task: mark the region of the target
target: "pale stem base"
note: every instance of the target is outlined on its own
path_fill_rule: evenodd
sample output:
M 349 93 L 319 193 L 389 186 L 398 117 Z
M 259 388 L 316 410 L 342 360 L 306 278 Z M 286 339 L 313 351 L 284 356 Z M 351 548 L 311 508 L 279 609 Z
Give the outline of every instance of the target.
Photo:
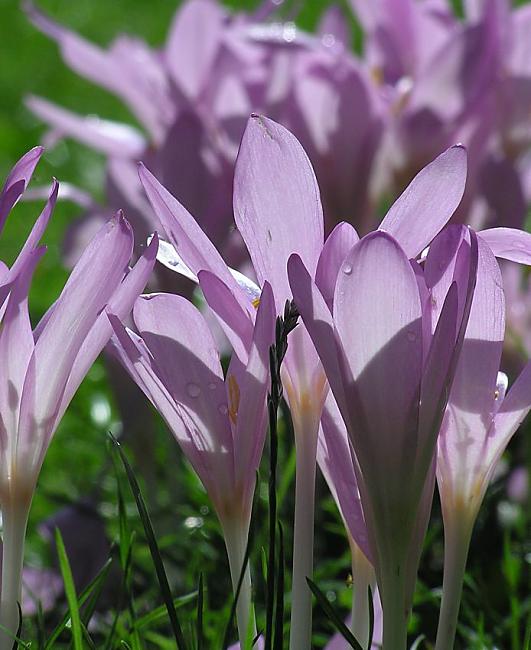
M 447 650 L 454 647 L 455 637 L 466 565 L 473 525 L 469 517 L 460 514 L 444 517 L 444 538 L 445 544 L 444 555 L 443 594 L 438 624 L 435 650 Z
M 368 591 L 369 585 L 374 591 L 374 585 L 375 581 L 374 570 L 372 566 L 350 535 L 348 535 L 352 558 L 353 595 L 351 631 L 356 639 L 363 648 L 367 648 L 369 640 L 369 614 Z
M 406 650 L 407 644 L 407 626 L 409 615 L 409 610 L 407 604 L 405 572 L 404 567 L 397 564 L 394 566 L 388 566 L 383 574 L 380 594 L 383 611 L 383 650 Z
M 2 509 L 3 540 L 2 559 L 2 584 L 0 602 L 0 623 L 3 627 L 0 631 L 0 650 L 11 650 L 14 643 L 14 638 L 2 630 L 6 628 L 12 635 L 16 635 L 19 623 L 19 611 L 18 604 L 21 600 L 22 576 L 25 540 L 26 530 L 31 500 L 23 500 L 19 502 L 4 505 Z
M 290 650 L 311 650 L 312 607 L 312 595 L 305 578 L 313 576 L 315 486 L 317 439 L 319 418 L 311 417 L 293 420 L 296 443 L 296 473 L 293 562 L 291 622 L 290 635 Z
M 222 524 L 227 552 L 234 594 L 236 593 L 247 546 L 249 527 L 249 522 L 241 520 L 226 520 Z M 250 568 L 248 563 L 244 573 L 236 608 L 236 616 L 241 649 L 247 648 L 247 639 L 253 640 L 256 635 L 256 626 L 252 602 L 252 585 Z

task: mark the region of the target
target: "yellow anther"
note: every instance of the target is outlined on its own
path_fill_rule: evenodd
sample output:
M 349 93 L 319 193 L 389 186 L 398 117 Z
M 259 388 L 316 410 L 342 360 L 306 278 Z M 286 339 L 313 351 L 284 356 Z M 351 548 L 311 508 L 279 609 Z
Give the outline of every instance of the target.
M 231 421 L 235 426 L 239 407 L 240 397 L 240 391 L 239 386 L 233 374 L 228 377 L 228 386 L 229 408 L 228 413 Z
M 255 309 L 259 309 L 258 308 L 260 304 L 260 298 L 256 298 L 252 300 L 252 304 Z

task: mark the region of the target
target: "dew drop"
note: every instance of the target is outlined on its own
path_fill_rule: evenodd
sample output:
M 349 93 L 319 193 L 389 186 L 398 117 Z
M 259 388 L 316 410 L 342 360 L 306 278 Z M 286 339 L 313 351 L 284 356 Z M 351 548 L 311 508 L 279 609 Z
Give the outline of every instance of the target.
M 346 275 L 350 275 L 352 272 L 352 266 L 349 264 L 347 264 L 343 266 L 343 271 Z
M 415 332 L 411 330 L 407 332 L 407 337 L 409 341 L 414 342 L 417 338 L 417 336 Z
M 216 383 L 212 382 L 211 381 L 208 385 L 208 388 L 213 391 L 214 390 L 216 389 Z
M 221 415 L 227 415 L 228 411 L 228 408 L 226 404 L 221 404 L 218 406 L 218 410 Z
M 189 383 L 186 388 L 187 392 L 190 397 L 195 398 L 199 396 L 201 392 L 200 386 L 194 383 Z

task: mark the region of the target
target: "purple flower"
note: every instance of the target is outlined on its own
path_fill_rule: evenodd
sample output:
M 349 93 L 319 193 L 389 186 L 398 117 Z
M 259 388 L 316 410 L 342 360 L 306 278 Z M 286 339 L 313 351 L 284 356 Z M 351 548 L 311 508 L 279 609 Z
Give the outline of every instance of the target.
M 325 368 L 330 386 L 345 421 L 355 456 L 354 461 L 369 540 L 384 610 L 384 639 L 405 645 L 405 626 L 412 596 L 417 565 L 433 492 L 435 444 L 445 405 L 445 394 L 451 381 L 466 323 L 474 286 L 477 255 L 472 235 L 471 244 L 463 241 L 453 273 L 451 287 L 443 297 L 444 305 L 434 335 L 428 328 L 425 301 L 441 280 L 435 276 L 426 279 L 420 266 L 407 257 L 419 253 L 413 249 L 407 255 L 390 234 L 377 232 L 367 236 L 354 246 L 341 265 L 333 300 L 333 316 L 322 295 L 299 259 L 293 255 L 289 267 L 291 284 L 296 302 Z M 427 259 L 447 264 L 439 255 L 437 246 L 431 246 Z M 400 206 L 409 204 L 403 197 Z M 387 217 L 387 227 L 394 222 Z
M 509 441 L 531 408 L 531 363 L 530 361 L 508 391 L 508 377 L 499 371 L 505 328 L 505 300 L 500 269 L 491 249 L 479 235 L 479 252 L 478 278 L 465 337 L 438 443 L 437 476 L 445 530 L 445 552 L 443 598 L 437 640 L 437 648 L 447 648 L 453 644 L 469 542 L 475 520 L 488 485 L 497 464 Z M 459 237 L 447 242 L 449 249 L 459 247 Z
M 5 379 L 0 384 L 0 500 L 3 522 L 3 564 L 0 621 L 9 631 L 17 628 L 25 531 L 34 488 L 48 447 L 62 416 L 84 376 L 111 335 L 112 329 L 102 311 L 107 304 L 123 318 L 128 314 L 151 273 L 157 252 L 157 238 L 151 243 L 133 269 L 129 270 L 128 263 L 132 254 L 133 236 L 128 222 L 119 214 L 105 225 L 91 242 L 74 268 L 61 294 L 32 332 L 28 310 L 28 293 L 34 269 L 46 249 L 37 245 L 50 216 L 57 197 L 58 183 L 54 181 L 50 198 L 11 269 L 5 268 L 2 291 L 9 294 L 5 302 L 0 340 L 0 354 Z M 35 148 L 20 160 L 9 176 L 0 199 L 3 218 L 24 190 L 41 151 Z
M 379 102 L 367 74 L 346 47 L 346 20 L 335 11 L 324 16 L 319 38 L 303 33 L 292 23 L 263 22 L 267 12 L 231 15 L 219 4 L 209 0 L 189 0 L 177 11 L 164 46 L 157 52 L 138 39 L 120 36 L 106 49 L 96 46 L 45 16 L 30 3 L 26 8 L 32 23 L 58 43 L 64 60 L 74 71 L 117 95 L 133 113 L 145 131 L 93 117 L 79 116 L 39 97 L 28 97 L 27 106 L 51 127 L 48 142 L 64 136 L 73 137 L 107 155 L 108 204 L 126 209 L 140 242 L 154 229 L 153 214 L 140 192 L 135 172 L 136 160 L 141 158 L 160 181 L 192 212 L 209 238 L 237 265 L 242 259 L 238 238 L 232 232 L 232 182 L 237 151 L 250 112 L 260 112 L 287 125 L 305 146 L 319 177 L 328 229 L 343 218 L 367 224 L 371 211 L 368 199 L 369 176 L 381 131 Z M 90 218 L 79 225 L 82 234 L 90 219 L 101 219 L 101 209 L 93 205 Z
M 124 328 L 114 315 L 109 315 L 117 337 L 116 346 L 120 359 L 132 377 L 162 415 L 203 483 L 214 505 L 224 533 L 233 585 L 236 591 L 246 548 L 255 482 L 265 437 L 266 423 L 266 398 L 269 385 L 269 348 L 274 339 L 275 312 L 271 288 L 265 284 L 261 295 L 254 326 L 249 332 L 250 342 L 248 350 L 239 350 L 241 357 L 234 353 L 225 379 L 221 368 L 220 354 L 204 319 L 198 310 L 185 298 L 167 294 L 155 294 L 140 297 L 134 307 L 134 320 L 140 336 Z M 250 573 L 248 569 L 238 602 L 237 616 L 241 641 L 245 640 L 251 612 Z M 252 621 L 252 633 L 256 632 Z

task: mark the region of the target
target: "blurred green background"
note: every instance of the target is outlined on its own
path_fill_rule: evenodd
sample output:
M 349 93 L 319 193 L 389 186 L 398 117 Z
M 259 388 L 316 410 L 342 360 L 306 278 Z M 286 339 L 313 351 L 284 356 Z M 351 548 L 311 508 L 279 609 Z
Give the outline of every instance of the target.
M 22 104 L 25 94 L 38 94 L 81 114 L 94 113 L 109 119 L 136 122 L 117 98 L 73 74 L 61 61 L 57 46 L 29 24 L 18 1 L 0 0 L 0 183 L 15 161 L 39 141 L 45 129 Z M 480 630 L 495 631 L 500 650 L 523 648 L 523 631 L 531 609 L 529 568 L 531 561 L 529 536 L 530 508 L 508 504 L 503 481 L 497 481 L 487 496 L 474 536 L 462 617 L 469 648 L 493 648 Z M 44 465 L 31 514 L 28 559 L 33 565 L 45 564 L 50 560 L 46 546 L 35 532 L 35 525 L 63 504 L 97 494 L 111 537 L 117 532 L 116 485 L 106 445 L 106 431 L 118 429 L 118 417 L 103 361 L 99 361 L 88 375 L 59 428 Z M 166 558 L 182 594 L 193 589 L 200 569 L 208 576 L 214 606 L 221 607 L 222 595 L 230 592 L 222 539 L 203 490 L 177 450 L 176 445 L 160 421 L 148 453 L 153 455 L 154 488 L 147 486 Z M 108 44 L 118 32 L 140 36 L 153 46 L 162 44 L 178 3 L 173 0 L 39 0 L 38 6 L 62 23 L 99 44 Z M 348 609 L 351 593 L 344 583 L 349 571 L 348 549 L 335 508 L 320 480 L 317 518 L 316 579 L 331 597 Z M 34 176 L 33 185 L 48 185 L 52 176 L 78 185 L 103 200 L 103 157 L 69 140 L 46 152 Z M 37 271 L 30 295 L 34 323 L 56 298 L 67 276 L 61 260 L 61 241 L 65 228 L 81 211 L 70 203 L 58 204 L 44 239 L 49 248 Z M 423 565 L 411 631 L 434 631 L 438 602 L 437 588 L 441 577 L 442 533 L 437 504 Z M 0 238 L 0 258 L 11 263 L 40 209 L 40 202 L 18 204 Z M 294 474 L 291 435 L 286 424 L 281 445 L 281 504 L 288 531 L 292 510 L 291 483 Z M 311 30 L 329 2 L 324 0 L 299 1 L 298 23 Z M 140 588 L 153 581 L 147 551 L 141 546 L 137 557 Z M 328 627 L 317 614 L 316 643 L 325 640 Z M 233 0 L 225 4 L 235 8 L 255 8 L 257 1 Z M 529 446 L 517 441 L 519 462 L 530 457 Z M 266 504 L 266 482 L 259 484 L 259 506 Z M 528 427 L 517 435 L 529 437 Z M 134 506 L 129 502 L 129 512 L 134 519 Z

